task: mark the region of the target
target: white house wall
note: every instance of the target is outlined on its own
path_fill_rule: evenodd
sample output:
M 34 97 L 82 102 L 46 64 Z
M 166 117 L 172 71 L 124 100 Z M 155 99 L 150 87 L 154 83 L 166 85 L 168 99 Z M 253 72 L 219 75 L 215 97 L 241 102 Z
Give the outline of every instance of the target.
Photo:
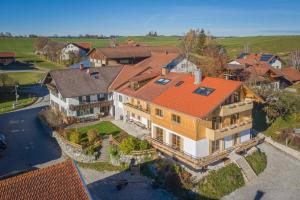
M 224 138 L 224 148 L 227 149 L 233 146 L 233 137 L 232 136 L 228 136 Z
M 250 130 L 247 130 L 242 132 L 241 131 L 240 136 L 241 142 L 244 142 L 250 140 Z

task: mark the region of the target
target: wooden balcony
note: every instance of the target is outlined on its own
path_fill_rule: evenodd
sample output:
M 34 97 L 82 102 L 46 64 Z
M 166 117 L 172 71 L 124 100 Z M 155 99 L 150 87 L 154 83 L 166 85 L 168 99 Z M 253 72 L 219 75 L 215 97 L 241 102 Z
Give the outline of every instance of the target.
M 70 110 L 75 111 L 79 110 L 93 108 L 98 107 L 102 108 L 100 107 L 106 107 L 111 106 L 113 105 L 113 101 L 111 100 L 104 100 L 106 101 L 102 101 L 90 102 L 82 103 L 78 105 L 71 105 L 69 106 Z
M 141 106 L 134 105 L 130 103 L 125 103 L 123 104 L 125 112 L 127 111 L 135 113 L 135 114 L 145 118 L 149 120 L 150 120 L 150 110 L 147 110 L 145 109 Z
M 216 140 L 221 139 L 225 137 L 239 133 L 243 131 L 248 130 L 252 128 L 252 119 L 248 118 L 237 124 L 232 125 L 224 128 L 213 130 L 215 129 L 206 128 L 206 135 L 207 139 L 215 141 Z
M 222 106 L 220 111 L 219 116 L 224 117 L 224 116 L 228 116 L 233 114 L 243 112 L 248 110 L 252 110 L 253 108 L 253 101 L 251 100 L 246 100 L 244 101 L 235 103 L 227 105 Z
M 167 144 L 153 138 L 149 137 L 148 136 L 147 140 L 153 147 L 165 154 L 189 166 L 197 170 L 200 169 L 207 167 L 208 165 L 217 161 L 219 161 L 225 158 L 229 155 L 229 152 L 226 150 L 218 152 L 215 153 L 205 157 L 200 157 L 202 158 L 195 157 L 187 153 L 173 148 Z

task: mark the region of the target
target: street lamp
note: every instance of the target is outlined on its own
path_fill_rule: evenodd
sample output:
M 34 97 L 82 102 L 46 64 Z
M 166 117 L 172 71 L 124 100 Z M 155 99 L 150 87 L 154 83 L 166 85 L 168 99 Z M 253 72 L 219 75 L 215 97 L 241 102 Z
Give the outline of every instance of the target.
M 18 87 L 19 87 L 18 83 L 16 83 L 15 88 L 15 95 L 16 99 L 14 104 L 13 105 L 14 110 L 15 109 L 18 103 L 18 100 L 19 96 L 17 92 Z

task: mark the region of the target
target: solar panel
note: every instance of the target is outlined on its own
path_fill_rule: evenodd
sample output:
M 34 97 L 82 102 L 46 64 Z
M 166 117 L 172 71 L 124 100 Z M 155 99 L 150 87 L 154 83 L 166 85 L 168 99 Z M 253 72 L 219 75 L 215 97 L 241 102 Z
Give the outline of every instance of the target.
M 156 81 L 155 82 L 155 83 L 163 85 L 167 84 L 167 83 L 171 81 L 168 79 L 161 78 Z
M 260 59 L 260 61 L 267 61 L 274 56 L 271 54 L 263 54 Z
M 245 56 L 249 54 L 245 53 L 241 53 L 237 58 L 237 59 L 241 59 L 245 57 Z
M 200 87 L 196 89 L 193 93 L 198 94 L 204 96 L 208 96 L 216 90 L 212 88 L 202 87 Z

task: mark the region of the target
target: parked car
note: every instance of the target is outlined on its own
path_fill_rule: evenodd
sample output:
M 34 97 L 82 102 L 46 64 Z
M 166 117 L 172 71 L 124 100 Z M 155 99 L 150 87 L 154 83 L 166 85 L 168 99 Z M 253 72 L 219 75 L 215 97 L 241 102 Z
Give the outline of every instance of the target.
M 6 141 L 6 138 L 4 134 L 0 132 L 0 152 L 4 151 L 7 147 L 7 145 L 5 139 Z

